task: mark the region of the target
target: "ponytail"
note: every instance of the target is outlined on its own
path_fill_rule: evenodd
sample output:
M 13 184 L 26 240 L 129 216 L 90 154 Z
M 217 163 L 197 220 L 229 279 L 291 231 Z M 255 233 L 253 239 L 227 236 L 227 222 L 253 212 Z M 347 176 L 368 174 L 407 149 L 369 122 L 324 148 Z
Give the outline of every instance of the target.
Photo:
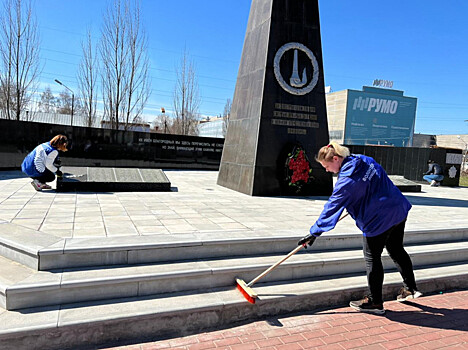
M 331 141 L 327 146 L 323 146 L 319 151 L 315 159 L 316 159 L 317 162 L 326 161 L 331 161 L 334 156 L 338 156 L 339 157 L 344 158 L 350 155 L 350 150 L 346 147 L 341 145 L 334 141 Z

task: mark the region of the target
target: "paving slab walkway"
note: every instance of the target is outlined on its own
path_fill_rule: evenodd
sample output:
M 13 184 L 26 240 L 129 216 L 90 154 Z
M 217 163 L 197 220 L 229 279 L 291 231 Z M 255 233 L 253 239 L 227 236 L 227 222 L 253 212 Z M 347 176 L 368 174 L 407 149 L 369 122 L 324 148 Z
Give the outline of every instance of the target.
M 53 191 L 36 192 L 30 184 L 30 180 L 18 171 L 0 172 L 0 222 L 9 222 L 68 240 L 80 239 L 84 237 L 101 238 L 126 237 L 136 242 L 150 235 L 164 235 L 169 238 L 191 233 L 219 234 L 222 238 L 229 232 L 239 231 L 254 236 L 258 231 L 274 233 L 283 230 L 293 230 L 295 236 L 305 235 L 320 214 L 327 197 L 252 197 L 216 185 L 217 171 L 185 171 L 167 170 L 166 174 L 173 185 L 173 192 L 149 193 L 142 192 L 108 193 L 57 193 Z M 388 349 L 409 347 L 413 349 L 468 349 L 468 291 L 458 291 L 441 295 L 430 295 L 412 304 L 386 303 L 387 315 L 383 317 L 360 314 L 348 308 L 342 308 L 261 321 L 233 328 L 154 343 L 148 343 L 122 347 L 127 350 L 172 348 L 177 349 L 301 349 L 312 348 L 335 349 Z M 445 228 L 465 230 L 468 226 L 468 188 L 431 187 L 423 184 L 421 193 L 404 193 L 413 205 L 406 226 L 408 231 Z M 351 218 L 347 216 L 330 234 L 359 232 Z
M 100 347 L 100 349 L 115 350 L 152 350 L 163 349 L 198 350 L 205 349 L 228 350 L 246 350 L 255 349 L 278 350 L 314 349 L 333 350 L 355 349 L 364 350 L 407 349 L 415 350 L 430 349 L 468 349 L 468 290 L 461 290 L 426 296 L 410 302 L 401 303 L 394 301 L 385 303 L 386 315 L 380 316 L 356 312 L 349 307 L 338 308 L 268 319 L 235 327 L 178 338 L 116 347 Z
M 63 238 L 136 236 L 159 235 L 174 235 L 187 233 L 206 232 L 238 231 L 249 232 L 260 230 L 296 230 L 299 235 L 306 234 L 321 212 L 326 201 L 327 197 L 253 197 L 216 185 L 218 171 L 198 171 L 164 170 L 172 185 L 173 192 L 133 192 L 109 193 L 105 192 L 73 193 L 57 193 L 53 190 L 36 192 L 30 184 L 31 180 L 18 171 L 0 171 L 0 220 L 6 221 Z M 404 193 L 413 205 L 406 226 L 407 230 L 423 230 L 429 228 L 468 228 L 468 188 L 432 187 L 423 184 L 421 193 Z M 347 216 L 332 233 L 349 233 L 358 232 L 353 219 Z

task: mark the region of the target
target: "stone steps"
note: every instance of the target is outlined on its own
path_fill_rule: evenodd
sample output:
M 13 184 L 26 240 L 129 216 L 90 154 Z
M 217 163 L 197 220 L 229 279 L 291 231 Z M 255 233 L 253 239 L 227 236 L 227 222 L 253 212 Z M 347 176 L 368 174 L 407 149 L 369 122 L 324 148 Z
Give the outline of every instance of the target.
M 0 255 L 34 269 L 41 270 L 97 266 L 142 264 L 186 260 L 269 254 L 287 254 L 305 233 L 291 230 L 272 231 L 232 231 L 201 233 L 189 233 L 174 235 L 130 236 L 95 238 L 61 238 L 4 221 L 0 226 Z M 436 242 L 454 242 L 468 239 L 468 227 L 448 228 L 442 226 L 422 229 L 407 230 L 405 234 L 405 244 L 426 244 Z M 342 231 L 325 233 L 309 250 L 362 249 L 362 233 L 347 233 Z
M 33 349 L 63 349 L 84 347 L 88 348 L 102 344 L 161 339 L 167 337 L 178 337 L 202 331 L 224 327 L 235 323 L 294 312 L 303 312 L 319 308 L 345 305 L 351 300 L 360 298 L 366 291 L 366 277 L 362 273 L 358 275 L 337 275 L 332 278 L 326 277 L 271 283 L 260 283 L 254 287 L 260 298 L 255 305 L 249 304 L 233 286 L 215 289 L 201 289 L 197 292 L 168 294 L 80 303 L 32 309 L 25 309 L 20 312 L 0 310 L 0 342 L 2 350 Z M 420 290 L 426 293 L 437 292 L 450 289 L 468 287 L 468 262 L 464 263 L 426 267 L 414 270 Z M 401 284 L 401 278 L 397 272 L 386 273 L 383 292 L 385 300 L 393 300 Z
M 1 306 L 8 310 L 69 303 L 129 297 L 139 297 L 157 294 L 192 291 L 209 288 L 222 288 L 234 285 L 236 276 L 249 281 L 280 259 L 284 255 L 250 255 L 221 258 L 210 258 L 153 264 L 137 265 L 122 265 L 94 268 L 64 269 L 48 271 L 34 271 L 14 262 L 9 263 L 3 259 L 2 268 L 17 280 L 0 284 Z M 288 259 L 261 282 L 276 282 L 365 272 L 361 248 L 344 250 L 303 251 Z M 411 256 L 414 266 L 419 267 L 449 263 L 466 262 L 468 255 L 468 241 L 433 244 L 411 245 L 406 248 Z M 385 256 L 383 260 L 385 269 L 395 268 L 390 258 Z M 24 277 L 29 270 L 29 276 L 20 280 L 20 276 Z
M 294 248 L 302 234 L 292 231 L 239 231 L 132 237 L 73 239 L 64 239 L 4 222 L 0 224 L 0 304 L 0 342 L 2 349 L 63 349 L 102 344 L 107 342 L 179 336 L 267 316 L 346 304 L 350 299 L 359 298 L 366 292 L 367 285 L 362 254 L 362 235 L 358 233 L 332 232 L 325 234 L 309 249 L 303 250 L 285 262 L 253 287 L 260 296 L 255 305 L 249 304 L 235 288 L 235 278 L 239 277 L 248 282 Z M 412 257 L 419 288 L 427 293 L 449 289 L 468 287 L 468 228 L 433 227 L 429 229 L 409 230 L 405 233 L 406 248 Z M 383 257 L 386 270 L 384 291 L 385 299 L 393 299 L 402 281 L 389 257 Z

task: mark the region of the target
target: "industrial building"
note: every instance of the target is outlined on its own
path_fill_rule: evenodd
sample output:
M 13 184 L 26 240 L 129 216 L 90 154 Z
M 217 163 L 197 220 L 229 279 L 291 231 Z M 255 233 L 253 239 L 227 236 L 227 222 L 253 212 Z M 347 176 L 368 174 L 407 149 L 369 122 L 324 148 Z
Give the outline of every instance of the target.
M 199 121 L 198 130 L 198 136 L 205 137 L 209 137 L 224 138 L 225 130 L 227 126 L 225 119 L 222 117 L 206 117 Z
M 330 139 L 342 144 L 353 145 L 385 145 L 401 147 L 412 146 L 416 112 L 417 98 L 404 96 L 404 91 L 364 86 L 362 91 L 348 89 L 326 94 L 327 114 Z

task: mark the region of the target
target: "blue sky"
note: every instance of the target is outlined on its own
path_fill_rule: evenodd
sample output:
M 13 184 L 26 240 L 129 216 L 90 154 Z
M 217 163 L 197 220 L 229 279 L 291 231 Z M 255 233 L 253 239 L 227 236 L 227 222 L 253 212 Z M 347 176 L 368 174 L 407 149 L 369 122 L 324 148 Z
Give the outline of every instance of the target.
M 435 134 L 468 134 L 468 89 L 468 28 L 465 17 L 468 12 L 468 2 L 464 0 L 437 1 L 433 0 L 397 0 L 385 2 L 366 0 L 323 0 L 319 2 L 320 10 L 325 83 L 335 91 L 346 89 L 361 89 L 363 85 L 371 85 L 376 78 L 394 81 L 394 88 L 405 91 L 405 95 L 418 98 L 415 132 Z M 168 111 L 172 110 L 172 97 L 176 76 L 175 69 L 186 47 L 195 65 L 202 101 L 200 112 L 204 115 L 217 115 L 222 113 L 226 100 L 233 97 L 237 74 L 250 7 L 251 0 L 142 0 L 141 5 L 144 27 L 148 35 L 148 53 L 151 62 L 152 94 L 144 114 L 156 116 L 162 106 Z M 81 42 L 85 37 L 87 29 L 91 30 L 94 41 L 99 39 L 102 16 L 110 0 L 36 0 L 34 4 L 41 37 L 41 54 L 43 66 L 40 93 L 47 84 L 57 94 L 63 89 L 53 81 L 58 79 L 77 92 L 76 74 L 81 57 Z

